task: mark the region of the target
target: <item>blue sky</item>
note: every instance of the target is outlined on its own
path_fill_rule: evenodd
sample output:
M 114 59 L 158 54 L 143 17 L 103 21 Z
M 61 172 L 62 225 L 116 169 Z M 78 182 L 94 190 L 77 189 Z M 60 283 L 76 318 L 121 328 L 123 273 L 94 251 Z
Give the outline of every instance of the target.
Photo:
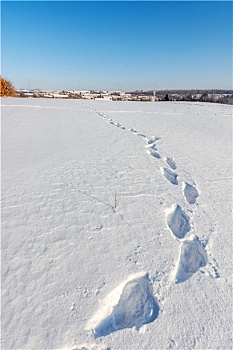
M 219 88 L 228 89 L 232 88 L 232 2 L 212 1 L 207 2 L 193 1 L 150 1 L 146 2 L 134 1 L 103 1 L 63 1 L 2 1 L 1 6 L 2 28 L 2 37 L 1 72 L 2 76 L 12 81 L 16 88 L 67 89 L 71 90 L 88 89 L 117 90 L 195 88 Z

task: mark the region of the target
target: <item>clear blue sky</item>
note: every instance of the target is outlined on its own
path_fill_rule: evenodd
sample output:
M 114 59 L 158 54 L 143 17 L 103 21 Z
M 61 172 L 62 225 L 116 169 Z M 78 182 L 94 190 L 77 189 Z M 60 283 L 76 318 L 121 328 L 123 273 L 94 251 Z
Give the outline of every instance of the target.
M 1 1 L 2 19 L 2 76 L 12 81 L 16 88 L 67 89 L 71 90 L 88 89 L 119 90 L 189 88 L 219 88 L 228 89 L 232 88 L 232 2 L 169 1 L 129 2 L 123 1 L 85 2 L 73 1 Z

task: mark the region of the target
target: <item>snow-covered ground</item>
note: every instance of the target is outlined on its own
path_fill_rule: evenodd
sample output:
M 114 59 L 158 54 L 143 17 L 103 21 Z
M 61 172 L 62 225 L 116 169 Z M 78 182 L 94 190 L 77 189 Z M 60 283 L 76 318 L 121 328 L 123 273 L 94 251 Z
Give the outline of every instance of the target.
M 2 103 L 2 350 L 73 349 L 150 350 L 175 349 L 179 350 L 232 349 L 231 301 L 231 266 L 232 148 L 232 107 L 226 105 L 170 102 L 152 103 L 3 98 Z

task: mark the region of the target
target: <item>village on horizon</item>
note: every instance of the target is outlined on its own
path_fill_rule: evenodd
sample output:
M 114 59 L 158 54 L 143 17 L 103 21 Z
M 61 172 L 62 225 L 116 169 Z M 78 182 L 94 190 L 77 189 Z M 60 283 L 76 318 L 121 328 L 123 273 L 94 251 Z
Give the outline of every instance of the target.
M 210 90 L 195 89 L 189 90 L 147 90 L 149 91 L 138 90 L 131 92 L 100 90 L 64 90 L 60 91 L 52 90 L 28 89 L 21 89 L 16 91 L 18 97 L 48 98 L 71 99 L 105 100 L 120 101 L 145 101 L 149 102 L 164 101 L 193 101 L 212 102 L 229 104 L 233 104 L 233 90 L 214 89 Z

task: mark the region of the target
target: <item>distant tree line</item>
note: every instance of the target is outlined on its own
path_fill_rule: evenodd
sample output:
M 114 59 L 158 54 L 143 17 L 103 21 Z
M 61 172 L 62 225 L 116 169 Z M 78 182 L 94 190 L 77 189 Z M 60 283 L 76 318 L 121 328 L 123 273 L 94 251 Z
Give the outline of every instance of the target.
M 232 95 L 233 94 L 233 90 L 215 89 L 179 89 L 173 90 L 168 89 L 166 90 L 155 90 L 157 96 L 158 95 L 162 95 L 166 96 L 166 94 L 170 94 L 189 95 L 195 95 L 208 93 L 209 94 L 228 94 Z M 141 90 L 134 90 L 136 91 L 127 92 L 129 93 L 139 95 L 141 94 L 146 95 L 153 96 L 154 92 L 154 90 L 149 90 L 145 91 Z
M 198 89 L 184 90 L 178 89 L 180 90 L 156 90 L 155 93 L 156 100 L 161 101 L 196 101 L 218 103 L 229 104 L 233 105 L 233 90 L 214 89 L 206 90 Z M 137 95 L 138 96 L 142 95 L 153 96 L 154 94 L 154 90 L 142 91 L 144 90 L 135 90 L 137 91 L 129 92 L 133 95 Z

